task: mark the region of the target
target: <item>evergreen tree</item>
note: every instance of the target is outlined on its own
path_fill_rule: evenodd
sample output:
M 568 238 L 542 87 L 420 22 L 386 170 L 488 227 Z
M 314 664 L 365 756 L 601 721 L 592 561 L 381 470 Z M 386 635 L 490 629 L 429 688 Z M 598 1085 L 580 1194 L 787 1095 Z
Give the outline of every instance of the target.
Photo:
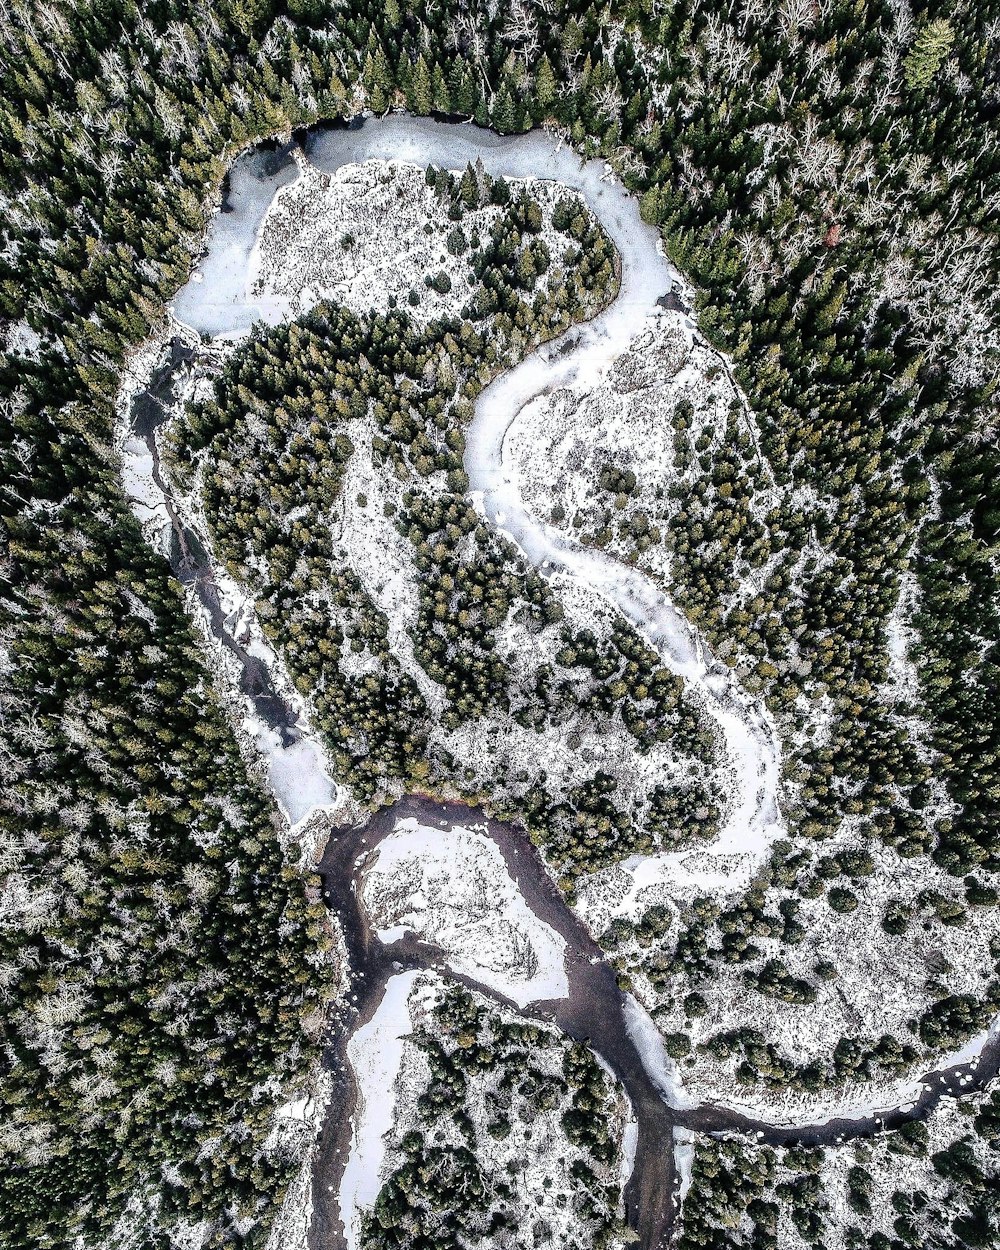
M 907 87 L 911 90 L 921 90 L 928 87 L 946 58 L 955 40 L 955 34 L 947 19 L 935 19 L 922 27 L 919 31 L 913 45 L 904 62 L 904 76 Z
M 429 115 L 433 109 L 434 104 L 432 78 L 425 58 L 422 54 L 418 59 L 414 68 L 413 78 L 408 97 L 408 102 L 412 111 L 420 115 Z

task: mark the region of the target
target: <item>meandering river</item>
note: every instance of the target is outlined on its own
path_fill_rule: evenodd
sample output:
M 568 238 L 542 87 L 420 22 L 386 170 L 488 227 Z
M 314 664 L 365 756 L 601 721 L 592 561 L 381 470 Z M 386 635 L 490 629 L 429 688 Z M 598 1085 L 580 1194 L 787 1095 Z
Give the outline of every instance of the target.
M 663 254 L 656 231 L 641 221 L 637 201 L 596 161 L 586 162 L 544 133 L 502 137 L 476 127 L 394 115 L 347 128 L 318 127 L 300 137 L 306 159 L 325 172 L 373 157 L 460 169 L 479 158 L 493 175 L 553 178 L 581 193 L 616 245 L 622 265 L 619 295 L 603 313 L 532 354 L 481 393 L 468 434 L 465 461 L 476 506 L 545 574 L 558 570 L 592 588 L 634 624 L 672 670 L 684 678 L 720 731 L 736 779 L 716 851 L 761 854 L 779 830 L 780 751 L 774 727 L 764 709 L 746 694 L 660 589 L 642 574 L 602 553 L 581 547 L 530 514 L 504 461 L 504 437 L 524 406 L 559 387 L 591 387 L 663 304 L 677 277 Z M 466 807 L 412 795 L 360 826 L 333 830 L 320 866 L 327 903 L 343 927 L 353 978 L 353 1001 L 333 1023 L 325 1061 L 337 1081 L 315 1164 L 313 1246 L 327 1248 L 345 1244 L 335 1196 L 350 1140 L 351 1074 L 345 1059 L 347 1039 L 375 1010 L 389 975 L 410 968 L 442 966 L 442 953 L 410 936 L 387 947 L 376 938 L 358 899 L 358 860 L 391 830 L 397 816 L 417 816 L 422 823 L 485 825 L 530 908 L 566 940 L 568 995 L 561 1000 L 526 1008 L 523 1014 L 552 1020 L 571 1037 L 587 1040 L 615 1072 L 630 1098 L 638 1124 L 637 1158 L 625 1193 L 629 1219 L 647 1250 L 667 1244 L 677 1210 L 672 1143 L 674 1127 L 754 1133 L 762 1141 L 826 1144 L 873 1133 L 925 1114 L 943 1097 L 982 1085 L 1000 1069 L 1000 1042 L 993 1034 L 980 1040 L 980 1051 L 925 1077 L 918 1095 L 902 1107 L 796 1126 L 776 1127 L 721 1106 L 678 1106 L 626 1024 L 626 999 L 595 941 L 562 899 L 523 831 Z M 203 335 L 243 335 L 257 319 L 274 325 L 287 315 L 284 303 L 247 297 L 247 278 L 252 250 L 264 215 L 278 190 L 298 176 L 292 146 L 265 145 L 239 158 L 228 177 L 222 212 L 212 222 L 198 275 L 177 294 L 174 316 Z M 288 749 L 307 733 L 263 661 L 234 638 L 219 604 L 208 540 L 181 517 L 156 453 L 155 430 L 184 352 L 175 351 L 132 402 L 133 428 L 150 452 L 150 490 L 161 493 L 172 533 L 171 558 L 176 574 L 198 592 L 213 634 L 241 666 L 242 687 L 266 723 L 280 731 L 272 751 Z M 656 856 L 658 873 L 679 881 L 688 870 L 681 854 Z M 322 772 L 324 755 L 318 742 L 311 757 Z M 463 980 L 496 999 L 487 987 Z

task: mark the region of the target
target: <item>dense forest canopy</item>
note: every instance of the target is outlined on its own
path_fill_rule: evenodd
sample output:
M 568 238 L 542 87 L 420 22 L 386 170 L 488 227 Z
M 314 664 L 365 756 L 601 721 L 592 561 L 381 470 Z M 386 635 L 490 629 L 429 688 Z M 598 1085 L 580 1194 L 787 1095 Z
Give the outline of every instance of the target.
M 857 1 L 482 4 L 234 0 L 205 3 L 10 0 L 0 15 L 0 329 L 0 494 L 4 521 L 0 592 L 3 925 L 0 929 L 0 1243 L 18 1248 L 116 1245 L 112 1230 L 131 1202 L 130 1246 L 168 1246 L 176 1220 L 207 1221 L 209 1245 L 260 1245 L 295 1162 L 267 1146 L 273 1106 L 315 1060 L 331 977 L 324 909 L 281 847 L 277 817 L 218 700 L 168 564 L 145 544 L 123 493 L 113 446 L 115 397 L 129 352 L 163 326 L 164 306 L 188 276 L 229 160 L 250 143 L 318 120 L 392 108 L 470 118 L 503 132 L 562 126 L 580 151 L 606 155 L 638 197 L 696 291 L 699 327 L 728 356 L 761 425 L 766 459 L 784 482 L 820 489 L 837 503 L 823 536 L 837 568 L 798 608 L 817 640 L 815 689 L 834 700 L 835 741 L 804 757 L 803 842 L 831 832 L 848 802 L 870 816 L 873 836 L 909 855 L 930 855 L 987 906 L 996 904 L 998 764 L 998 383 L 1000 148 L 1000 8 L 987 2 L 928 9 Z M 878 645 L 902 569 L 917 573 L 920 710 L 954 814 L 925 821 L 926 786 L 874 695 L 885 665 Z M 744 612 L 766 692 L 784 603 L 780 576 Z M 758 1200 L 776 1173 L 766 1158 L 749 1183 Z M 984 1217 L 978 1208 L 955 1235 L 970 1244 Z M 776 522 L 775 543 L 801 541 L 794 528 Z M 939 1163 L 956 1186 L 962 1171 L 950 1155 Z M 720 1150 L 716 1176 L 734 1160 Z

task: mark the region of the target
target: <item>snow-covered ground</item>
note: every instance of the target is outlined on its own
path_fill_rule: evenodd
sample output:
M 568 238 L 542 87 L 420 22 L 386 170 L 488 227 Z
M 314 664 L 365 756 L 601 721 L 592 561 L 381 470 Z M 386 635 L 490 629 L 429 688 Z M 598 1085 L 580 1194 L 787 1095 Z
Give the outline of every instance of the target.
M 339 230 L 340 226 L 302 226 L 302 217 L 310 203 L 344 205 L 343 188 L 358 178 L 371 196 L 389 187 L 375 167 L 356 168 L 361 160 L 411 161 L 419 170 L 431 162 L 455 169 L 481 160 L 493 176 L 535 177 L 538 169 L 581 194 L 615 243 L 622 264 L 619 296 L 592 321 L 571 331 L 573 350 L 537 350 L 480 395 L 467 439 L 465 462 L 476 506 L 538 566 L 556 565 L 612 603 L 642 633 L 670 667 L 696 687 L 725 740 L 734 786 L 721 836 L 708 851 L 722 866 L 692 865 L 684 855 L 663 854 L 623 870 L 637 875 L 633 894 L 658 880 L 690 878 L 690 886 L 732 889 L 744 884 L 780 828 L 777 803 L 781 755 L 770 716 L 742 691 L 726 669 L 711 662 L 700 638 L 661 590 L 646 577 L 595 550 L 579 547 L 537 522 L 526 509 L 504 461 L 504 439 L 515 415 L 544 390 L 571 387 L 582 394 L 598 385 L 609 368 L 659 317 L 657 302 L 677 281 L 654 228 L 641 221 L 637 202 L 599 161 L 585 162 L 541 132 L 503 138 L 479 129 L 448 127 L 401 115 L 356 130 L 320 132 L 308 144 L 307 160 L 319 173 L 306 175 L 303 156 L 269 180 L 259 178 L 253 163 L 232 172 L 231 211 L 213 225 L 200 281 L 188 283 L 175 300 L 174 313 L 199 331 L 239 333 L 252 313 L 272 323 L 289 315 L 293 300 L 308 302 L 326 288 L 350 293 L 371 287 L 371 261 L 335 266 L 328 256 L 315 266 L 308 243 L 310 232 Z M 401 252 L 414 258 L 412 235 L 404 231 Z M 297 275 L 291 285 L 285 269 Z
M 466 209 L 460 224 L 461 250 L 450 248 L 447 239 L 456 224 L 443 222 L 442 200 L 426 180 L 424 169 L 406 161 L 377 159 L 340 165 L 326 173 L 299 154 L 299 178 L 278 190 L 263 219 L 249 259 L 246 280 L 248 300 L 259 300 L 269 315 L 282 320 L 295 318 L 322 301 L 331 301 L 359 312 L 386 313 L 399 306 L 417 323 L 444 317 L 460 317 L 477 280 L 470 270 L 467 250 L 476 236 L 485 240 L 506 209 L 489 204 Z M 526 190 L 542 210 L 543 225 L 538 237 L 557 259 L 567 246 L 568 238 L 551 227 L 551 207 L 566 192 L 560 184 L 534 177 L 516 180 L 512 191 Z M 449 278 L 450 290 L 442 291 L 427 286 L 424 279 L 443 273 Z
M 458 313 L 467 296 L 466 262 L 449 254 L 442 234 L 426 235 L 422 226 L 441 212 L 430 209 L 434 194 L 425 184 L 424 171 L 429 164 L 459 173 L 481 161 L 490 176 L 522 181 L 545 208 L 569 189 L 577 189 L 590 204 L 595 196 L 609 212 L 627 212 L 631 198 L 618 182 L 606 182 L 606 166 L 594 160 L 581 167 L 577 154 L 540 132 L 502 137 L 478 128 L 441 125 L 429 119 L 395 115 L 356 129 L 313 133 L 304 152 L 289 148 L 283 159 L 262 151 L 247 152 L 232 166 L 227 210 L 212 217 L 201 262 L 169 307 L 178 321 L 200 333 L 227 338 L 243 337 L 256 321 L 277 325 L 325 298 L 334 298 L 357 310 L 388 309 L 393 298 L 417 319 Z M 427 290 L 422 280 L 429 270 L 461 278 L 445 296 Z M 486 207 L 470 212 L 466 227 L 487 231 L 499 214 L 496 208 Z M 554 245 L 558 238 L 547 226 L 540 238 Z M 410 306 L 406 296 L 415 287 L 422 302 Z M 406 205 L 406 225 L 399 220 L 399 204 Z
M 835 1250 L 862 1245 L 937 1245 L 943 1234 L 946 1245 L 965 1246 L 974 1244 L 962 1230 L 947 1228 L 953 1218 L 979 1202 L 986 1208 L 996 1160 L 990 1142 L 977 1134 L 971 1119 L 994 1097 L 999 1083 L 995 1080 L 967 1099 L 944 1098 L 917 1128 L 916 1138 L 892 1131 L 811 1151 L 805 1168 L 801 1152 L 777 1150 L 745 1140 L 733 1144 L 737 1167 L 754 1180 L 769 1177 L 760 1198 L 776 1202 L 780 1210 L 777 1244 L 795 1250 L 821 1244 Z M 726 1244 L 753 1245 L 744 1209 L 711 1202 L 713 1170 L 700 1175 L 690 1195 L 699 1216 L 718 1223 Z M 804 1239 L 791 1220 L 787 1196 L 774 1193 L 778 1187 L 801 1179 L 803 1171 L 813 1172 L 819 1182 L 808 1198 L 808 1209 L 819 1218 L 818 1237 Z M 950 1169 L 942 1155 L 958 1143 L 963 1143 Z M 694 1153 L 716 1147 L 696 1136 Z M 758 1150 L 773 1165 L 759 1170 Z M 987 1235 L 980 1245 L 994 1245 L 996 1239 Z M 858 1203 L 859 1194 L 868 1200 L 866 1207 Z
M 882 1232 L 887 1241 L 894 1236 L 899 1210 L 892 1202 L 895 1194 L 922 1194 L 930 1201 L 928 1212 L 934 1217 L 949 1211 L 945 1200 L 957 1177 L 949 1184 L 943 1172 L 934 1166 L 934 1156 L 960 1140 L 969 1144 L 972 1156 L 987 1175 L 995 1169 L 995 1156 L 987 1144 L 972 1131 L 971 1117 L 1000 1086 L 996 1078 L 970 1100 L 943 1099 L 924 1122 L 927 1132 L 926 1148 L 917 1154 L 894 1150 L 895 1135 L 890 1134 L 825 1152 L 821 1176 L 831 1224 L 836 1229 L 863 1223 L 868 1233 Z M 863 1167 L 870 1178 L 871 1215 L 863 1218 L 847 1204 L 849 1170 L 857 1166 Z M 833 1248 L 843 1244 L 837 1236 L 823 1239 Z M 969 1244 L 960 1236 L 953 1244 Z M 977 1190 L 965 1191 L 971 1200 Z
M 675 1127 L 673 1135 L 674 1139 L 674 1159 L 679 1181 L 677 1199 L 682 1204 L 691 1184 L 692 1176 L 692 1170 L 695 1154 L 695 1135 L 692 1131 L 679 1127 Z
M 521 497 L 531 525 L 543 531 L 565 561 L 565 533 L 588 529 L 588 519 L 601 510 L 596 481 L 603 463 L 635 471 L 642 495 L 657 507 L 642 506 L 653 528 L 683 504 L 664 494 L 677 481 L 672 411 L 681 401 L 691 404 L 690 435 L 717 438 L 731 407 L 742 400 L 715 353 L 691 332 L 684 315 L 652 309 L 603 376 L 584 385 L 548 378 L 543 393 L 518 407 L 514 401 L 500 452 L 491 444 L 488 457 L 501 456 L 507 492 Z M 696 850 L 628 860 L 597 875 L 580 886 L 580 907 L 596 932 L 618 915 L 636 918 L 650 904 L 699 892 L 731 892 L 745 888 L 781 825 L 775 807 L 781 751 L 776 728 L 761 706 L 753 704 L 722 666 L 710 664 L 702 639 L 660 595 L 659 603 L 646 593 L 650 584 L 670 592 L 672 560 L 657 540 L 643 553 L 642 566 L 651 576 L 636 590 L 637 573 L 616 574 L 623 562 L 588 551 L 584 574 L 632 618 L 647 636 L 652 634 L 666 663 L 686 677 L 725 732 L 727 752 L 720 774 L 731 801 L 721 836 Z M 758 484 L 758 511 L 775 502 L 766 480 Z M 556 505 L 563 517 L 555 526 L 548 518 Z M 750 429 L 750 446 L 760 438 L 755 426 Z M 566 561 L 576 573 L 581 557 Z
M 125 496 L 142 528 L 143 534 L 152 549 L 163 555 L 169 553 L 170 523 L 163 491 L 153 478 L 153 458 L 145 442 L 131 432 L 131 408 L 136 398 L 147 387 L 163 353 L 166 340 L 162 337 L 152 340 L 133 353 L 126 361 L 115 401 L 116 425 L 116 447 L 121 467 L 121 475 Z
M 796 1066 L 818 1060 L 825 1067 L 842 1037 L 873 1045 L 885 1034 L 922 1047 L 911 1025 L 930 1004 L 946 994 L 984 994 L 993 975 L 992 948 L 1000 938 L 1000 919 L 992 909 L 982 909 L 964 925 L 945 925 L 929 919 L 931 913 L 916 904 L 923 889 L 950 890 L 949 875 L 919 859 L 901 860 L 892 849 L 875 846 L 870 848 L 874 864 L 871 876 L 848 882 L 859 903 L 856 910 L 845 915 L 832 910 L 825 896 L 801 901 L 797 918 L 805 930 L 802 941 L 790 945 L 775 937 L 753 936 L 764 958 L 778 958 L 789 974 L 813 984 L 817 1000 L 807 1004 L 789 1002 L 747 985 L 741 966 L 721 961 L 708 985 L 698 980 L 695 986 L 710 1003 L 706 1014 L 688 1019 L 684 1004 L 684 982 L 672 981 L 666 994 L 648 980 L 658 951 L 672 952 L 677 935 L 676 916 L 666 887 L 646 901 L 671 908 L 670 924 L 651 949 L 632 942 L 617 954 L 629 971 L 634 990 L 651 1009 L 659 1030 L 685 1033 L 695 1048 L 716 1034 L 750 1025 Z M 836 1115 L 899 1105 L 911 1097 L 912 1075 L 901 1080 L 889 1074 L 841 1084 L 826 1091 L 769 1090 L 764 1083 L 745 1086 L 735 1081 L 736 1058 L 722 1060 L 702 1051 L 679 1067 L 689 1097 L 739 1109 L 776 1123 L 805 1123 Z M 881 924 L 889 902 L 914 904 L 917 913 L 904 934 L 892 937 Z M 822 962 L 836 967 L 837 976 L 827 981 L 813 971 Z M 831 855 L 852 845 L 849 835 L 826 845 Z M 961 1058 L 943 1056 L 933 1061 L 935 1068 L 961 1062 Z
M 627 1031 L 641 1059 L 647 1074 L 668 1105 L 677 1108 L 689 1108 L 698 1104 L 685 1091 L 677 1063 L 666 1054 L 662 1034 L 644 1008 L 632 994 L 626 994 L 624 998 L 623 1011 Z
M 398 821 L 391 833 L 380 842 L 363 874 L 362 900 L 381 941 L 390 943 L 409 930 L 425 941 L 440 947 L 450 968 L 481 983 L 520 1005 L 566 997 L 568 986 L 565 968 L 565 939 L 531 911 L 511 876 L 497 845 L 481 830 L 456 826 L 445 829 L 430 828 L 411 818 Z
M 40 356 L 39 349 L 42 343 L 41 336 L 30 326 L 26 320 L 22 319 L 16 322 L 9 323 L 0 328 L 0 341 L 4 350 L 15 356 L 20 356 L 28 360 L 37 361 Z
M 307 702 L 298 693 L 260 627 L 251 597 L 220 567 L 213 568 L 213 576 L 230 637 L 237 638 L 249 653 L 264 661 L 275 685 L 299 715 L 299 738 L 285 745 L 280 735 L 265 724 L 239 689 L 240 663 L 213 633 L 207 612 L 193 588 L 187 587 L 186 598 L 191 617 L 198 623 L 215 678 L 220 685 L 235 723 L 241 731 L 241 745 L 252 744 L 265 770 L 266 779 L 288 823 L 288 836 L 292 839 L 316 811 L 337 811 L 346 818 L 357 814 L 346 789 L 334 782 L 322 743 L 309 727 Z M 126 496 L 149 544 L 163 555 L 169 554 L 172 528 L 167 493 L 154 474 L 154 458 L 146 442 L 131 432 L 131 410 L 134 400 L 146 387 L 163 356 L 168 335 L 144 345 L 127 363 L 116 399 L 117 446 Z M 194 496 L 169 488 L 175 512 L 184 523 L 196 531 L 209 551 L 206 522 Z M 187 377 L 188 390 L 200 384 L 200 378 Z
M 672 743 L 656 743 L 643 752 L 617 717 L 599 721 L 580 715 L 539 729 L 522 726 L 508 713 L 497 708 L 452 730 L 441 724 L 440 715 L 445 703 L 442 687 L 432 681 L 415 657 L 412 636 L 419 610 L 419 574 L 414 561 L 414 546 L 393 523 L 407 484 L 374 465 L 372 454 L 373 425 L 368 418 L 346 421 L 343 427 L 355 450 L 347 464 L 338 499 L 327 521 L 337 559 L 355 572 L 370 599 L 385 615 L 390 651 L 417 686 L 430 711 L 428 727 L 432 743 L 462 762 L 467 785 L 501 799 L 516 812 L 518 795 L 544 766 L 548 791 L 561 800 L 573 787 L 589 781 L 597 767 L 615 779 L 620 803 L 627 806 L 644 798 L 657 785 L 700 773 L 700 766 L 691 756 L 679 755 Z M 516 687 L 531 688 L 541 665 L 558 668 L 557 654 L 562 646 L 560 630 L 534 630 L 511 613 L 497 635 L 497 649 Z M 563 625 L 575 631 L 589 629 L 606 644 L 618 614 L 612 605 L 592 588 L 565 574 L 553 573 L 550 584 L 564 611 Z
M 308 1250 L 308 1232 L 313 1210 L 313 1159 L 311 1147 L 320 1131 L 328 1109 L 332 1079 L 328 1072 L 319 1071 L 313 1091 L 278 1108 L 274 1114 L 274 1126 L 266 1146 L 272 1151 L 283 1152 L 291 1149 L 301 1153 L 301 1165 L 290 1183 L 281 1209 L 276 1216 L 266 1243 L 265 1250 Z

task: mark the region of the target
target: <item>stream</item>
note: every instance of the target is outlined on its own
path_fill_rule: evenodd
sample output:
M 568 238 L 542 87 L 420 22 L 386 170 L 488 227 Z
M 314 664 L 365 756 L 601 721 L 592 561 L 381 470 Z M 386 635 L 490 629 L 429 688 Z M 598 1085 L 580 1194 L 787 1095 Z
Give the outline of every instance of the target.
M 674 672 L 681 675 L 718 728 L 735 780 L 726 819 L 712 854 L 763 855 L 780 830 L 778 810 L 781 764 L 777 734 L 767 712 L 743 690 L 671 602 L 646 576 L 600 552 L 581 547 L 528 513 L 504 458 L 505 435 L 526 405 L 560 387 L 593 388 L 642 328 L 676 297 L 677 276 L 663 254 L 656 230 L 641 222 L 637 200 L 597 161 L 586 162 L 542 132 L 503 137 L 476 127 L 396 115 L 345 127 L 318 126 L 296 137 L 307 160 L 325 172 L 373 157 L 461 169 L 480 158 L 492 175 L 552 178 L 580 192 L 615 244 L 622 262 L 619 295 L 602 313 L 534 352 L 482 391 L 467 435 L 465 464 L 475 505 L 545 575 L 559 574 L 586 583 L 630 621 Z M 346 1055 L 347 1040 L 375 1012 L 390 976 L 414 968 L 446 968 L 444 953 L 410 934 L 386 946 L 375 936 L 359 899 L 359 862 L 406 816 L 439 828 L 474 823 L 487 829 L 531 910 L 566 940 L 567 997 L 521 1009 L 474 980 L 447 974 L 530 1018 L 552 1021 L 570 1037 L 587 1041 L 615 1073 L 630 1100 L 639 1127 L 635 1163 L 624 1194 L 629 1221 L 645 1250 L 668 1245 L 678 1211 L 672 1132 L 678 1126 L 705 1132 L 741 1131 L 768 1143 L 835 1144 L 924 1116 L 944 1097 L 980 1088 L 1000 1071 L 1000 1039 L 992 1032 L 924 1080 L 912 1100 L 900 1107 L 802 1125 L 776 1126 L 715 1104 L 692 1105 L 672 1094 L 627 1025 L 628 1003 L 599 947 L 562 898 L 524 831 L 465 805 L 413 794 L 376 813 L 364 825 L 333 829 L 319 866 L 326 903 L 342 925 L 350 965 L 352 1002 L 343 1004 L 331 1024 L 324 1062 L 335 1082 L 315 1161 L 310 1245 L 317 1250 L 338 1250 L 347 1245 L 336 1199 L 350 1144 L 355 1091 Z M 275 193 L 298 176 L 292 145 L 264 144 L 238 158 L 225 182 L 222 210 L 211 222 L 200 267 L 171 307 L 176 319 L 203 335 L 242 337 L 258 319 L 274 325 L 287 317 L 286 301 L 248 298 L 247 276 L 256 235 Z M 169 557 L 176 576 L 196 591 L 211 632 L 238 662 L 242 692 L 276 737 L 275 753 L 311 739 L 313 768 L 323 771 L 324 754 L 262 660 L 234 637 L 220 602 L 208 541 L 179 513 L 171 486 L 161 471 L 155 436 L 192 352 L 176 342 L 131 405 L 132 432 L 151 456 L 151 485 L 161 494 L 172 534 Z M 651 856 L 661 877 L 679 881 L 688 871 L 683 852 Z

